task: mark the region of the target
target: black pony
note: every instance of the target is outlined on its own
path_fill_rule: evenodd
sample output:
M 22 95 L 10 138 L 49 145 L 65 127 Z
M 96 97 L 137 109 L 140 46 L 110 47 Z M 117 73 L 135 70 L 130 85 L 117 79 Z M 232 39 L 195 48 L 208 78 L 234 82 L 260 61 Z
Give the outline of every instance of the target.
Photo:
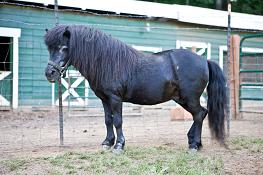
M 77 25 L 68 26 L 64 25 L 59 25 L 48 31 L 45 36 L 45 42 L 48 48 L 50 55 L 50 59 L 46 68 L 45 73 L 48 81 L 53 82 L 57 80 L 71 64 L 88 80 L 92 90 L 94 91 L 97 97 L 101 99 L 104 108 L 107 133 L 106 138 L 102 143 L 103 149 L 110 149 L 114 144 L 114 151 L 120 152 L 124 149 L 125 141 L 122 129 L 122 102 L 130 102 L 135 104 L 148 105 L 152 105 L 164 102 L 169 100 L 173 100 L 192 114 L 194 122 L 187 135 L 188 137 L 189 148 L 197 150 L 202 146 L 201 141 L 201 133 L 203 121 L 208 112 L 209 124 L 212 136 L 222 143 L 224 143 L 225 134 L 224 123 L 226 115 L 226 81 L 222 71 L 216 63 L 207 60 L 187 50 L 180 49 L 176 50 L 170 50 L 154 54 L 145 54 L 136 50 L 120 41 L 104 33 L 97 29 L 85 26 Z M 208 98 L 207 110 L 200 105 L 200 97 L 207 84 Z M 117 138 L 115 143 L 115 136 L 113 126 L 116 128 Z

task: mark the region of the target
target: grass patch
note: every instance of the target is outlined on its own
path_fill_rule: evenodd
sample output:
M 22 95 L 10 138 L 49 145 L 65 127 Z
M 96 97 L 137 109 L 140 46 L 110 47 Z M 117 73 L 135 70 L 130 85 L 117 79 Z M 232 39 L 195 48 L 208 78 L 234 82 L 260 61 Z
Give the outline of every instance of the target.
M 53 170 L 49 172 L 49 175 L 63 175 L 63 173 L 56 170 Z
M 4 174 L 31 174 L 31 168 L 37 167 L 32 171 L 35 174 L 41 174 L 39 167 L 33 165 L 45 165 L 45 170 L 46 174 L 54 175 L 67 174 L 116 174 L 135 175 L 158 174 L 197 175 L 224 174 L 224 166 L 223 161 L 220 157 L 208 155 L 204 155 L 200 152 L 194 153 L 188 153 L 188 149 L 177 148 L 166 146 L 162 146 L 158 147 L 145 147 L 141 148 L 137 147 L 127 147 L 124 153 L 120 155 L 116 155 L 109 151 L 105 152 L 104 151 L 88 152 L 68 152 L 54 156 L 49 156 L 34 158 L 19 158 L 0 161 L 0 168 L 3 168 Z M 229 139 L 229 144 L 233 149 L 240 150 L 248 150 L 249 152 L 262 153 L 263 151 L 263 138 L 239 137 Z
M 250 151 L 251 152 L 263 152 L 263 138 L 259 138 L 243 137 L 237 137 L 230 140 L 231 145 L 235 148 L 233 149 L 239 150 L 246 149 Z
M 30 161 L 26 159 L 9 159 L 11 160 L 7 160 L 0 162 L 2 164 L 10 170 L 8 171 L 15 171 L 23 168 L 25 165 L 26 164 Z
M 222 159 L 215 157 L 211 157 L 205 156 L 199 153 L 188 153 L 188 150 L 184 149 L 173 148 L 165 146 L 159 147 L 135 148 L 128 147 L 122 155 L 116 155 L 111 152 L 98 151 L 96 152 L 69 152 L 55 156 L 49 156 L 38 158 L 30 158 L 31 162 L 43 163 L 50 166 L 49 168 L 48 174 L 56 175 L 63 174 L 127 174 L 131 175 L 156 174 L 181 174 L 196 175 L 200 174 L 205 175 L 218 174 L 222 174 L 223 170 L 223 163 Z M 26 160 L 13 160 L 7 164 L 10 169 L 10 171 L 22 169 L 20 171 L 26 168 Z
M 105 152 L 101 151 L 97 152 L 86 152 L 65 154 L 50 158 L 44 158 L 48 161 L 53 165 L 62 167 L 66 169 L 68 174 L 77 174 L 81 171 L 88 174 L 129 174 L 133 175 L 142 174 L 187 174 L 191 175 L 200 174 L 206 175 L 215 174 L 221 174 L 223 170 L 223 161 L 220 159 L 212 157 L 205 157 L 198 153 L 189 153 L 185 150 L 178 150 L 174 148 L 164 147 L 138 148 L 130 148 L 128 147 L 125 152 L 121 155 L 116 155 L 110 152 Z

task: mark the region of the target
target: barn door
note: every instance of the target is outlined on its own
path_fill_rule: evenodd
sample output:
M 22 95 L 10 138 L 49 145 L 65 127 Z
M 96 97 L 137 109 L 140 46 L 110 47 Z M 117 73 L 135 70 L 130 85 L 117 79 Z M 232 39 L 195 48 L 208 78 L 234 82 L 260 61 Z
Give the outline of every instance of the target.
M 10 37 L 0 37 L 0 81 L 0 106 L 3 107 L 11 107 L 12 101 L 12 76 L 13 78 L 12 71 L 12 43 L 11 45 L 12 42 Z
M 8 107 L 17 108 L 18 106 L 18 79 L 19 49 L 19 45 L 18 38 L 20 37 L 21 33 L 21 29 L 17 28 L 12 28 L 0 27 L 0 108 L 4 107 L 4 108 Z
M 65 77 L 61 79 L 62 87 L 62 102 L 63 106 L 82 107 L 86 106 L 88 105 L 89 87 L 87 80 L 76 70 L 67 70 L 66 73 L 66 77 Z M 53 84 L 53 104 L 57 105 L 58 107 L 59 102 L 58 97 L 57 86 L 57 82 L 54 86 Z

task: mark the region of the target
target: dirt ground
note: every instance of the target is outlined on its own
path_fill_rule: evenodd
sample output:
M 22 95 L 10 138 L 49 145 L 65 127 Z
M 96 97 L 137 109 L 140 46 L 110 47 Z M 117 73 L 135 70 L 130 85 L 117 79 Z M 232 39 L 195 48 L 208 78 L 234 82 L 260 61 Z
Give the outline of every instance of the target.
M 64 111 L 64 146 L 59 146 L 59 127 L 57 109 L 50 111 L 40 111 L 32 112 L 20 111 L 0 111 L 0 160 L 8 159 L 12 157 L 16 157 L 28 155 L 33 156 L 49 155 L 56 154 L 70 150 L 98 150 L 102 141 L 105 137 L 105 133 L 104 118 L 99 115 L 93 115 L 88 111 L 81 111 L 82 115 L 74 116 L 67 115 L 68 111 Z M 124 121 L 123 128 L 127 146 L 153 146 L 166 145 L 178 147 L 187 147 L 187 139 L 186 135 L 193 121 L 171 121 L 169 110 L 159 109 L 146 109 L 142 111 L 142 116 L 124 116 Z M 263 174 L 263 150 L 253 153 L 247 150 L 242 149 L 238 150 L 230 148 L 229 150 L 219 146 L 216 142 L 211 139 L 207 121 L 205 120 L 203 126 L 203 132 L 202 134 L 203 148 L 200 153 L 207 155 L 217 155 L 223 158 L 225 169 L 225 174 Z M 245 114 L 242 119 L 231 121 L 230 135 L 229 139 L 243 136 L 250 138 L 263 138 L 263 114 Z

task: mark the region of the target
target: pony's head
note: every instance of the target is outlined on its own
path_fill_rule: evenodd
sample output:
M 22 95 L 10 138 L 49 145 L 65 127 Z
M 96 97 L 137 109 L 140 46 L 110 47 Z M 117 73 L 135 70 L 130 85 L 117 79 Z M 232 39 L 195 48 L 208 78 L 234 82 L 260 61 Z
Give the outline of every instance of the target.
M 102 82 L 106 84 L 112 83 L 114 81 L 120 81 L 120 79 L 126 79 L 131 77 L 131 75 L 134 71 L 138 59 L 144 56 L 139 52 L 120 41 L 108 35 L 97 29 L 91 27 L 80 25 L 59 25 L 49 30 L 48 30 L 45 36 L 45 43 L 48 48 L 50 56 L 45 72 L 48 81 L 53 82 L 59 79 L 70 65 L 72 65 L 81 72 L 84 77 L 89 77 L 89 81 L 97 85 Z
M 47 46 L 49 53 L 50 57 L 47 66 L 45 70 L 45 74 L 48 81 L 53 83 L 54 82 L 58 80 L 61 76 L 63 76 L 68 67 L 70 66 L 71 62 L 68 55 L 69 55 L 69 50 L 70 32 L 67 26 L 58 26 L 50 30 L 47 30 L 46 28 L 45 43 Z

